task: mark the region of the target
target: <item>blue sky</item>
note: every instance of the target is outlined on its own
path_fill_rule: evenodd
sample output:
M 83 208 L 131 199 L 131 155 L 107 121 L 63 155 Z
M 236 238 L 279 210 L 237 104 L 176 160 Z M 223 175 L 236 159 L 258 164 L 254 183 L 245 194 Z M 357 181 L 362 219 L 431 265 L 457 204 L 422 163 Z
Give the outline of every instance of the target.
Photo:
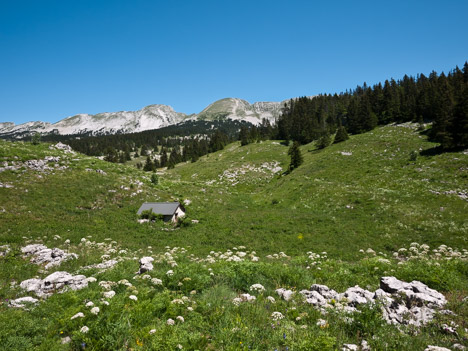
M 171 1 L 113 0 L 47 1 L 0 0 L 0 121 L 24 122 L 34 120 L 54 122 L 75 114 L 139 109 L 150 104 L 168 104 L 178 112 L 198 113 L 211 102 L 226 97 L 237 97 L 250 101 L 280 101 L 291 97 L 339 92 L 363 83 L 373 84 L 392 77 L 396 79 L 408 74 L 448 71 L 468 60 L 468 0 L 424 1 L 303 1 L 223 0 Z

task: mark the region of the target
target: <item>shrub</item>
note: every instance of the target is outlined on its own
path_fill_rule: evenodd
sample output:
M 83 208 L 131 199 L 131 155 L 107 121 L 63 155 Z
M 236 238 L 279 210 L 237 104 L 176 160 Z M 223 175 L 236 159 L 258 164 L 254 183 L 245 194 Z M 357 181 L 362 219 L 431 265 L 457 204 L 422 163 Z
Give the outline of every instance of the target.
M 32 137 L 31 141 L 33 145 L 38 145 L 40 142 L 41 136 L 37 131 Z
M 160 214 L 156 214 L 150 210 L 145 210 L 144 212 L 143 210 L 140 216 L 141 219 L 147 219 L 151 221 L 162 220 L 164 219 L 164 216 Z
M 346 127 L 340 126 L 337 130 L 334 140 L 334 143 L 337 143 L 348 140 L 349 138 L 348 134 L 345 128 Z
M 323 149 L 327 147 L 331 144 L 331 138 L 329 134 L 328 133 L 324 135 L 317 141 L 317 148 L 319 149 Z
M 155 173 L 153 173 L 151 177 L 151 183 L 155 185 L 157 185 L 159 182 L 159 178 L 157 174 Z
M 409 160 L 412 161 L 416 161 L 419 154 L 418 151 L 413 150 L 413 151 L 410 152 L 409 156 Z

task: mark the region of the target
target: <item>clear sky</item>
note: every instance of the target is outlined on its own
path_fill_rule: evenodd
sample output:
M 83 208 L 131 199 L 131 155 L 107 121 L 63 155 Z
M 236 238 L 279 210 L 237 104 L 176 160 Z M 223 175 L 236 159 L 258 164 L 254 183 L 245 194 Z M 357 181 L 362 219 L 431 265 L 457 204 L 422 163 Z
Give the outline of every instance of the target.
M 398 79 L 404 75 L 429 74 L 432 70 L 447 72 L 468 60 L 468 0 L 321 1 L 231 0 L 124 0 L 40 0 L 0 0 L 0 122 L 9 121 L 20 123 L 33 120 L 54 122 L 75 114 L 139 109 L 149 104 L 168 104 L 178 112 L 196 113 L 215 100 L 226 97 L 237 97 L 250 101 L 280 101 L 292 97 L 344 91 L 364 82 L 371 85 L 392 77 Z

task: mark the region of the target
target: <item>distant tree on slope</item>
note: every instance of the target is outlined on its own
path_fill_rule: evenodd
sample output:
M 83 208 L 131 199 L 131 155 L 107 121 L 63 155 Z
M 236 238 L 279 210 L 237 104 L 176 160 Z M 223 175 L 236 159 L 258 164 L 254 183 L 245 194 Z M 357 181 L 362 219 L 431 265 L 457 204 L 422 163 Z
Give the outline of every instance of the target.
M 343 126 L 339 126 L 336 133 L 334 140 L 334 143 L 338 143 L 350 139 L 346 130 Z
M 298 142 L 294 142 L 289 149 L 288 154 L 289 155 L 291 159 L 289 167 L 289 172 L 290 172 L 294 169 L 299 167 L 303 162 L 303 158 L 301 152 L 299 148 L 299 144 Z

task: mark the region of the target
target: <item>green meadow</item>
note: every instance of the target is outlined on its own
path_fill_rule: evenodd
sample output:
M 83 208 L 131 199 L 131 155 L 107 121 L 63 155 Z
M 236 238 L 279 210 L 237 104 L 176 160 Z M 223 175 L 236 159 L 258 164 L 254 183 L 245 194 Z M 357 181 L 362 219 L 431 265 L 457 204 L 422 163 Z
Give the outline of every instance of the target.
M 0 141 L 0 167 L 10 168 L 0 172 L 0 272 L 0 350 L 178 350 L 340 350 L 344 343 L 360 344 L 365 339 L 373 350 L 423 350 L 429 345 L 450 347 L 454 344 L 468 345 L 468 261 L 468 152 L 440 152 L 414 124 L 381 127 L 319 151 L 313 143 L 301 146 L 304 163 L 288 174 L 288 147 L 277 141 L 266 141 L 240 146 L 239 142 L 227 145 L 224 150 L 204 156 L 194 163 L 177 164 L 174 169 L 158 171 L 159 184 L 151 184 L 151 175 L 130 165 L 113 164 L 94 158 L 51 148 L 51 144 Z M 282 287 L 298 292 L 317 282 L 341 292 L 355 285 L 374 291 L 381 276 L 394 276 L 407 282 L 418 280 L 444 294 L 454 315 L 437 315 L 433 321 L 418 329 L 390 325 L 384 322 L 379 308 L 363 306 L 347 320 L 340 311 L 332 309 L 325 315 L 302 301 L 297 293 L 291 301 L 283 301 L 274 290 Z M 44 278 L 57 270 L 97 278 L 85 289 L 54 294 L 25 309 L 10 307 L 10 301 L 23 296 L 35 296 L 18 287 L 21 281 L 32 278 Z M 185 201 L 186 216 L 176 225 L 159 222 L 139 223 L 136 213 L 141 204 L 148 201 Z M 22 256 L 21 248 L 33 242 L 79 255 L 48 270 Z M 138 260 L 145 256 L 154 257 L 154 268 L 146 278 L 136 274 L 139 267 Z M 27 161 L 43 159 L 48 156 L 61 157 L 40 170 L 28 168 Z M 119 262 L 111 269 L 82 268 L 114 258 Z M 236 304 L 232 300 L 244 293 L 256 295 L 255 301 Z M 441 325 L 457 325 L 455 334 L 444 332 Z M 103 293 L 110 289 L 116 293 L 112 299 L 103 300 Z M 409 249 L 426 244 L 430 249 L 416 252 Z M 89 301 L 100 308 L 98 313 L 90 313 Z M 250 289 L 255 284 L 260 284 L 266 289 L 261 292 Z M 273 319 L 272 312 L 280 312 L 284 318 Z M 85 317 L 71 319 L 79 311 Z M 112 282 L 109 289 L 99 282 Z

